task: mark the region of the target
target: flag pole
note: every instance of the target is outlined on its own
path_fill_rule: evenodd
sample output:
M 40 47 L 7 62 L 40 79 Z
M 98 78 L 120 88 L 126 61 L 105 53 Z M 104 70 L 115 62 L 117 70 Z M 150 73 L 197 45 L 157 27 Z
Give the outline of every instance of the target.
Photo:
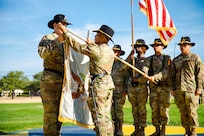
M 131 6 L 131 31 L 132 45 L 132 50 L 134 50 L 134 20 L 133 11 L 134 13 L 133 8 L 133 0 L 130 0 Z M 134 55 L 133 53 L 132 64 L 134 66 L 135 66 L 135 62 Z M 135 72 L 133 69 L 133 77 L 135 77 Z
M 121 59 L 115 55 L 114 54 L 114 58 L 115 58 L 120 61 L 124 64 L 128 66 L 134 70 L 135 71 L 136 71 L 148 79 L 150 79 L 150 77 L 140 70 L 136 68 L 136 67 Z M 74 33 L 74 32 L 67 28 L 68 32 L 69 33 L 73 35 L 74 36 L 75 36 L 81 40 L 85 42 L 86 42 L 86 39 L 85 39 L 79 35 Z M 153 83 L 158 84 L 156 82 Z

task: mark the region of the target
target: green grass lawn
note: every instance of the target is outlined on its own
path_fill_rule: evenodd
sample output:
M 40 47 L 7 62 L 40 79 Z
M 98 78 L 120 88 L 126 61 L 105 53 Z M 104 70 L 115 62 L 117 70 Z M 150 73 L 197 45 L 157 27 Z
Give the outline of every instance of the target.
M 171 103 L 169 114 L 170 117 L 170 121 L 168 125 L 171 126 L 181 126 L 180 115 L 179 111 L 176 105 L 177 104 Z M 125 116 L 124 118 L 125 124 L 132 124 L 133 120 L 132 114 L 132 110 L 131 105 L 127 100 L 126 103 L 124 107 L 124 112 Z M 204 105 L 200 105 L 197 111 L 198 112 L 199 120 L 199 125 L 203 127 L 204 127 Z M 147 125 L 152 125 L 151 120 L 151 109 L 149 103 L 147 103 Z
M 42 128 L 43 120 L 43 108 L 41 103 L 27 103 L 25 104 L 0 104 L 0 132 L 13 132 L 17 131 L 26 130 L 37 128 Z M 171 104 L 170 113 L 170 121 L 169 125 L 174 126 L 179 126 L 181 125 L 180 120 L 180 115 L 178 110 L 175 104 L 173 103 Z M 132 124 L 133 119 L 132 117 L 131 106 L 130 104 L 127 100 L 126 103 L 124 107 L 124 113 L 125 115 L 124 120 L 125 124 Z M 200 126 L 204 127 L 204 115 L 203 117 L 204 109 L 204 105 L 200 105 L 199 110 L 198 108 L 199 120 Z M 147 103 L 147 109 L 148 113 L 147 118 L 147 124 L 151 126 L 151 110 L 149 106 L 149 103 Z M 70 123 L 69 123 L 65 123 L 62 125 L 74 125 Z

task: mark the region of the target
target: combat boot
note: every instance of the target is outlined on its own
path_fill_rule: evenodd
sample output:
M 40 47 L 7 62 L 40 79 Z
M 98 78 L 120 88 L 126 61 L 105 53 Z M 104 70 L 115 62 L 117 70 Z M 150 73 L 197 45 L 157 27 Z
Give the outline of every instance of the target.
M 123 136 L 122 125 L 122 123 L 117 123 L 118 126 L 117 129 L 118 127 L 117 132 L 114 133 L 114 136 Z
M 119 128 L 118 127 L 118 123 L 114 123 L 114 136 L 115 136 L 115 135 L 117 132 Z
M 152 134 L 149 136 L 160 136 L 160 126 L 156 126 L 156 131 Z
M 60 135 L 61 131 L 61 128 L 62 124 L 63 123 L 59 122 L 58 121 L 57 126 L 58 135 Z
M 166 125 L 162 125 L 160 133 L 160 136 L 166 136 L 165 132 L 166 128 Z
M 184 135 L 185 136 L 190 136 L 191 132 L 190 131 L 190 127 L 186 127 L 188 128 L 185 128 L 185 132 L 186 131 Z
M 135 131 L 130 135 L 132 136 L 136 136 L 139 131 L 139 126 L 137 125 L 135 125 Z
M 197 136 L 196 129 L 197 128 L 193 128 L 192 127 L 190 136 Z
M 145 136 L 145 134 L 144 127 L 140 127 L 140 128 L 137 134 L 135 135 L 138 136 Z

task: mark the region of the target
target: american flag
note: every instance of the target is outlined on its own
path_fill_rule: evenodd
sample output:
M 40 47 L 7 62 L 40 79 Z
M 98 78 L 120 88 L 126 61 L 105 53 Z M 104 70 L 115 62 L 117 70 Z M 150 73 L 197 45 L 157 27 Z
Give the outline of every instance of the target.
M 163 44 L 167 45 L 171 40 L 177 33 L 177 31 L 168 11 L 164 4 L 163 0 L 139 0 L 139 5 L 141 12 L 142 12 L 146 15 L 148 19 L 148 23 L 149 27 L 155 29 L 158 33 L 160 37 L 161 41 L 162 39 Z

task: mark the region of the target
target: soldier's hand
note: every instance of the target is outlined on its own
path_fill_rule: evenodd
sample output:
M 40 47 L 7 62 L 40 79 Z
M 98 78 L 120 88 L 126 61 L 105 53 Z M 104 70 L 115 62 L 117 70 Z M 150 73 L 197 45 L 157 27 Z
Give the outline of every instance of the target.
M 149 79 L 149 76 L 146 74 L 142 75 L 145 76 L 143 77 Z
M 59 26 L 57 27 L 61 30 L 59 31 L 62 31 L 62 33 L 67 33 L 68 32 L 67 27 L 60 22 L 56 24 Z
M 133 77 L 132 81 L 134 82 L 138 82 L 137 78 L 135 77 Z
M 200 90 L 196 90 L 195 93 L 196 96 L 198 96 L 203 92 Z
M 154 77 L 153 76 L 149 76 L 149 78 L 148 78 L 151 82 L 155 82 Z
M 131 50 L 130 55 L 134 55 L 134 50 Z
M 138 85 L 139 84 L 139 80 L 138 82 L 137 78 L 133 77 L 132 82 L 132 86 L 134 86 L 134 87 Z
M 131 50 L 130 54 L 128 56 L 129 59 L 132 58 L 130 59 L 134 58 L 134 50 Z
M 176 91 L 172 90 L 169 92 L 173 95 L 171 96 L 175 96 L 175 92 Z
M 90 45 L 95 44 L 91 41 L 92 40 L 88 38 L 86 41 L 86 43 Z
M 127 95 L 127 91 L 123 91 L 122 94 L 124 96 L 126 96 Z

